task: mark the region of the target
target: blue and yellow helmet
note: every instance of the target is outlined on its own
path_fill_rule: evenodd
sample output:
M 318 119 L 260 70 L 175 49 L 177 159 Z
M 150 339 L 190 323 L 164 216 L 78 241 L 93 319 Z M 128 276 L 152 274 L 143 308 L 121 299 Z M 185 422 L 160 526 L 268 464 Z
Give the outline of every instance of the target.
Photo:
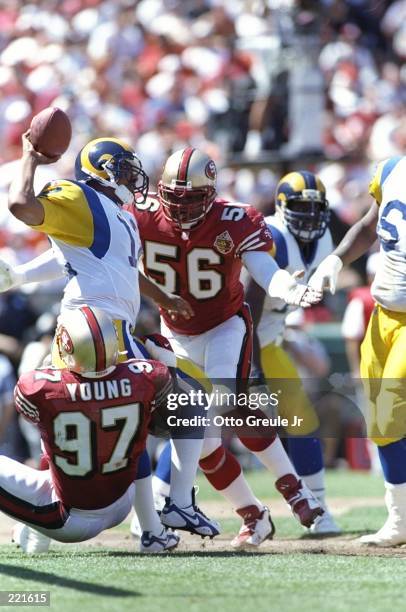
M 325 186 L 318 176 L 308 171 L 301 170 L 289 173 L 280 179 L 276 191 L 276 210 L 281 216 L 289 231 L 299 240 L 303 242 L 309 242 L 320 239 L 324 234 L 328 226 L 330 215 Z
M 126 204 L 132 202 L 141 203 L 145 202 L 148 192 L 149 180 L 142 167 L 141 162 L 131 147 L 123 141 L 115 138 L 99 138 L 91 141 L 84 146 L 77 156 L 75 163 L 75 176 L 77 180 L 82 181 L 96 180 L 109 187 L 113 187 L 116 195 L 121 202 Z

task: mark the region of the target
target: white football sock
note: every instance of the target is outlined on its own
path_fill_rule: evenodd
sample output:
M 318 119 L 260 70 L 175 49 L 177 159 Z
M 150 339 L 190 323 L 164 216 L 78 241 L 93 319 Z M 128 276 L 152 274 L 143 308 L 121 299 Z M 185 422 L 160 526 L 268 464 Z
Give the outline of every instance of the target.
M 325 506 L 325 471 L 323 467 L 321 470 L 313 474 L 308 475 L 300 477 L 306 484 L 321 504 Z
M 242 472 L 241 472 L 237 478 L 229 485 L 226 488 L 219 491 L 232 505 L 235 510 L 243 508 L 247 506 L 253 505 L 262 511 L 264 505 L 255 496 L 248 484 Z
M 159 536 L 162 532 L 163 527 L 154 506 L 152 487 L 152 479 L 150 475 L 146 477 L 135 481 L 135 489 L 134 508 L 138 518 L 142 531 L 152 532 L 153 535 Z
M 276 437 L 274 441 L 265 449 L 261 451 L 255 451 L 254 454 L 263 464 L 266 468 L 274 474 L 277 479 L 287 474 L 292 474 L 298 477 L 294 467 L 290 459 L 285 450 L 279 437 Z
M 197 439 L 187 439 L 180 438 L 176 439 L 171 439 L 171 465 L 170 496 L 171 500 L 182 509 L 192 504 L 191 492 L 195 482 L 199 459 L 202 451 L 203 440 Z

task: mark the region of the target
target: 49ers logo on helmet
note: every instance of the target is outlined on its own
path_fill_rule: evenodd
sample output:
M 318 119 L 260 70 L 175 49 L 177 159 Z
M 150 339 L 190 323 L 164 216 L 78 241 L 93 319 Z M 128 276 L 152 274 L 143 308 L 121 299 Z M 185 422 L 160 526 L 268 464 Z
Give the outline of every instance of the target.
M 59 338 L 61 347 L 63 348 L 66 353 L 71 354 L 73 353 L 74 349 L 72 340 L 66 328 L 62 327 L 61 329 L 60 327 Z
M 216 175 L 217 173 L 215 164 L 213 160 L 210 160 L 206 165 L 205 170 L 205 174 L 209 179 L 213 181 L 216 179 Z

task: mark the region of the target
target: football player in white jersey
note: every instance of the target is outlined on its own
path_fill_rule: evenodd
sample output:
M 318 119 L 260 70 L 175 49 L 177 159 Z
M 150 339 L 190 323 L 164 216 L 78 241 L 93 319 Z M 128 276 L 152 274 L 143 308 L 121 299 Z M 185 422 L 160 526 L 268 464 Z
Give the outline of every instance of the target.
M 331 294 L 335 292 L 338 275 L 343 265 L 349 264 L 367 251 L 378 237 L 380 244 L 379 261 L 371 292 L 376 304 L 361 349 L 361 377 L 369 402 L 366 423 L 369 435 L 377 444 L 386 487 L 385 500 L 389 515 L 382 528 L 376 533 L 361 537 L 360 542 L 364 544 L 388 547 L 406 543 L 406 361 L 405 357 L 406 333 L 406 190 L 405 186 L 406 156 L 391 157 L 378 165 L 369 189 L 374 201 L 365 216 L 349 230 L 333 253 L 320 263 L 310 282 L 314 287 L 330 289 Z
M 320 440 L 315 434 L 319 424 L 317 416 L 304 390 L 296 367 L 281 345 L 287 314 L 296 308 L 278 299 L 270 298 L 254 280 L 250 279 L 247 287 L 246 298 L 251 308 L 254 325 L 252 387 L 266 386 L 268 380 L 277 379 L 277 388 L 283 391 L 279 394 L 278 413 L 291 424 L 287 427 L 289 453 L 297 472 L 318 499 L 325 511 L 310 528 L 311 533 L 321 535 L 341 533 L 326 507 L 323 458 Z M 276 187 L 276 213 L 265 218 L 274 240 L 271 253 L 280 267 L 291 273 L 302 269 L 305 284 L 317 265 L 334 249 L 328 225 L 329 213 L 325 187 L 318 176 L 308 171 L 295 171 L 283 176 Z M 293 425 L 295 416 L 303 419 L 300 427 Z
M 34 151 L 27 133 L 23 136 L 23 152 L 20 169 L 9 189 L 9 209 L 13 215 L 34 229 L 45 233 L 50 237 L 53 249 L 41 258 L 38 267 L 32 262 L 18 271 L 23 275 L 16 281 L 38 280 L 41 274 L 46 278 L 50 278 L 50 267 L 57 278 L 64 267 L 69 277 L 62 302 L 62 310 L 85 305 L 97 307 L 109 314 L 114 321 L 120 344 L 120 350 L 127 353 L 124 358 L 149 356 L 132 334 L 139 308 L 139 288 L 138 259 L 141 247 L 137 225 L 131 214 L 122 209 L 122 205 L 145 200 L 148 188 L 148 179 L 133 149 L 124 142 L 113 138 L 99 138 L 88 143 L 77 155 L 75 173 L 78 180 L 57 180 L 46 185 L 37 197 L 34 192 L 33 181 L 37 165 L 56 161 Z M 202 441 L 201 439 L 173 439 L 176 460 L 170 484 L 177 494 L 171 493 L 175 503 L 184 512 L 187 507 L 194 519 L 194 531 L 202 535 L 199 530 L 204 522 L 204 535 L 218 535 L 218 525 L 208 519 L 195 506 L 192 492 Z M 173 535 L 164 530 L 153 505 L 150 463 L 146 452 L 140 457 L 135 505 L 142 528 L 141 552 L 159 552 L 172 545 Z M 168 295 L 140 274 L 142 291 L 165 307 L 190 317 L 191 312 L 185 301 Z M 64 367 L 54 346 L 53 366 Z M 15 272 L 9 270 L 12 281 L 16 282 Z M 7 270 L 2 269 L 3 276 L 7 276 Z

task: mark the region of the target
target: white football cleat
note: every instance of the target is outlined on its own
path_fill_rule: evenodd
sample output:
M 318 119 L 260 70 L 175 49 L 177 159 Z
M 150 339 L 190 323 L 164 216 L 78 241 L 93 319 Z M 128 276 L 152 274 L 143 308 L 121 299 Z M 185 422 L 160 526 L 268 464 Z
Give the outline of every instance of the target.
M 27 554 L 33 554 L 44 553 L 48 551 L 51 542 L 50 538 L 40 533 L 27 525 L 21 523 L 17 523 L 12 530 L 12 541 Z
M 314 522 L 311 526 L 309 530 L 310 534 L 318 536 L 331 535 L 338 535 L 342 533 L 342 531 L 335 521 L 331 513 L 327 510 L 325 510 L 323 515 L 317 517 Z
M 182 508 L 178 506 L 168 497 L 160 515 L 160 519 L 163 525 L 172 529 L 188 531 L 189 533 L 199 535 L 203 538 L 208 537 L 212 538 L 220 534 L 220 526 L 218 522 L 207 517 L 195 503 L 195 491 L 192 489 L 192 502 L 189 506 Z
M 393 485 L 385 482 L 386 492 L 385 497 L 385 501 L 388 511 L 388 517 L 382 528 L 376 533 L 363 536 L 358 539 L 359 544 L 382 547 L 388 547 L 397 546 L 402 544 L 406 544 L 406 484 Z
M 252 505 L 237 510 L 237 512 L 243 519 L 243 523 L 237 536 L 231 542 L 231 546 L 237 549 L 257 547 L 267 539 L 271 540 L 275 532 L 275 528 L 270 515 L 269 509 L 266 506 L 261 509 L 254 505 Z
M 141 536 L 140 547 L 139 549 L 141 553 L 148 554 L 158 554 L 170 551 L 176 548 L 180 540 L 179 536 L 169 530 L 163 528 L 161 533 L 158 537 L 151 532 L 144 531 Z

